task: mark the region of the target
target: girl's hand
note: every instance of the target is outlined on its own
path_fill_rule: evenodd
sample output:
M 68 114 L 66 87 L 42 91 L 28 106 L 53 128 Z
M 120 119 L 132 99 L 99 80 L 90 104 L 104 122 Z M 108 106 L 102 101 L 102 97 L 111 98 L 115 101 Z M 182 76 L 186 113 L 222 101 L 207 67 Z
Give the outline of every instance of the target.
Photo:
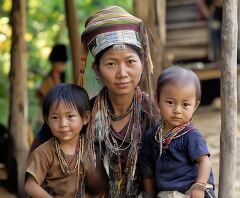
M 195 190 L 192 190 L 191 195 L 188 197 L 186 198 L 204 198 L 205 192 L 201 190 L 197 189 L 193 189 Z

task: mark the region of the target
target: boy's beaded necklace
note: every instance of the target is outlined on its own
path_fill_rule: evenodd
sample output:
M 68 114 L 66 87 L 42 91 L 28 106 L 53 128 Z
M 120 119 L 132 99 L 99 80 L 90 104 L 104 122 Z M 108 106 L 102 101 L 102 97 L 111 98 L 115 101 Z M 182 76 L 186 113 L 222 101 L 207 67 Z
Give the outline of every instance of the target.
M 163 135 L 163 131 L 164 123 L 162 120 L 158 127 L 155 133 L 155 139 L 159 144 L 160 142 L 160 155 L 162 152 L 162 148 L 165 149 L 167 149 L 171 142 L 173 140 L 179 137 L 184 135 L 193 129 L 192 127 L 186 131 L 182 133 L 179 133 L 188 126 L 191 125 L 193 125 L 193 122 L 191 121 L 180 125 L 171 130 L 164 138 Z

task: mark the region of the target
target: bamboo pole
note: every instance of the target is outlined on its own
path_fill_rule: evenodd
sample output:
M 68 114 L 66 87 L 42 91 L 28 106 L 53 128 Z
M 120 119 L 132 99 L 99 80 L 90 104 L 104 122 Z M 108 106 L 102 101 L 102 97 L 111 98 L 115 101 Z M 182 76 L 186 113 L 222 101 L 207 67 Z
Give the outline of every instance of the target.
M 65 6 L 66 18 L 68 29 L 69 36 L 71 47 L 73 67 L 73 71 L 74 83 L 77 84 L 80 71 L 80 36 L 78 32 L 78 26 L 77 19 L 76 15 L 75 8 L 74 0 L 65 0 Z
M 238 44 L 237 48 L 238 54 L 238 62 L 240 59 L 240 30 L 239 32 L 240 28 L 240 0 L 238 0 L 238 7 L 237 5 L 238 9 L 237 13 L 238 19 L 237 17 L 238 21 Z M 237 103 L 238 111 L 240 111 L 240 76 L 238 76 L 237 83 Z
M 235 196 L 236 155 L 236 143 L 237 121 L 237 0 L 225 0 L 223 4 L 223 12 L 222 35 L 222 51 L 223 65 L 221 69 L 221 97 L 222 101 L 221 116 L 221 124 L 220 147 L 220 164 L 219 187 L 219 198 L 234 198 Z
M 13 140 L 13 151 L 14 159 L 8 163 L 14 164 L 13 160 L 16 160 L 17 166 L 17 176 L 16 174 L 18 185 L 18 197 L 25 197 L 24 187 L 25 173 L 25 163 L 29 148 L 28 137 L 28 129 L 27 118 L 28 114 L 27 101 L 27 72 L 26 49 L 26 44 L 24 39 L 24 35 L 26 30 L 26 0 L 12 0 L 12 35 L 11 56 L 10 81 L 10 103 L 9 128 L 11 137 Z M 1 152 L 7 152 L 6 150 Z M 11 180 L 12 178 L 8 178 Z

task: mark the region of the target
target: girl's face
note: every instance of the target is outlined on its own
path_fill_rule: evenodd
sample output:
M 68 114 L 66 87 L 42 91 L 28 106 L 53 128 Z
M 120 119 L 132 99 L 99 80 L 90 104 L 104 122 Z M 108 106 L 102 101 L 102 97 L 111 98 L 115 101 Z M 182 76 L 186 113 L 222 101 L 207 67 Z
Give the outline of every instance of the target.
M 196 91 L 195 87 L 193 83 L 191 84 L 192 83 L 188 84 L 181 85 L 171 84 L 165 84 L 162 89 L 160 96 L 158 105 L 159 105 L 161 115 L 165 122 L 166 126 L 166 131 L 169 131 L 174 128 L 182 124 L 190 121 L 194 112 L 199 104 L 196 100 Z
M 128 46 L 127 45 L 125 49 L 116 49 L 110 48 L 104 53 L 100 59 L 99 66 L 98 74 L 103 78 L 104 85 L 108 88 L 109 94 L 118 95 L 122 96 L 125 95 L 132 95 L 136 86 L 137 86 L 140 80 L 142 71 L 142 64 L 139 56 L 137 52 Z
M 81 130 L 82 130 L 83 125 L 87 124 L 87 123 L 89 119 L 89 116 L 86 112 L 85 115 L 81 117 L 79 113 L 76 109 L 72 108 L 61 101 L 57 106 L 56 102 L 50 109 L 49 115 L 48 118 L 48 124 L 54 136 L 57 137 L 60 142 L 60 143 L 71 142 L 78 140 L 79 135 Z

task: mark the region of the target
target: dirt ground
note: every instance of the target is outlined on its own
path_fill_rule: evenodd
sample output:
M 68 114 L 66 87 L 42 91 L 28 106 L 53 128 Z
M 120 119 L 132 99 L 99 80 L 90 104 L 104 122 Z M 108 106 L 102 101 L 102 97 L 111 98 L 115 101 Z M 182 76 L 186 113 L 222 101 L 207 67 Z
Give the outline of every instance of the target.
M 211 158 L 209 159 L 211 160 L 214 174 L 216 187 L 216 194 L 218 189 L 219 166 L 219 142 L 220 138 L 221 118 L 220 110 L 212 105 L 209 106 L 199 107 L 193 118 L 196 127 L 199 128 L 202 132 L 206 140 L 211 154 Z M 236 192 L 235 197 L 240 197 L 240 118 L 238 115 L 238 122 L 237 143 L 237 152 L 236 160 L 237 158 L 236 173 L 236 182 L 235 186 L 236 188 Z M 0 198 L 16 198 L 16 197 L 9 193 L 3 188 L 0 185 Z M 3 172 L 1 175 L 1 168 L 0 170 L 0 176 L 5 174 Z
M 207 142 L 211 155 L 210 160 L 211 160 L 214 176 L 216 187 L 216 194 L 218 191 L 219 169 L 220 145 L 221 118 L 220 109 L 215 106 L 211 105 L 213 106 L 208 106 L 200 107 L 195 114 L 194 117 L 195 126 L 201 131 L 205 138 Z M 236 159 L 237 161 L 236 166 L 236 170 L 235 197 L 240 197 L 240 116 L 239 118 L 240 113 L 238 113 L 238 117 L 237 126 L 238 124 L 236 147 L 237 148 L 236 153 Z

